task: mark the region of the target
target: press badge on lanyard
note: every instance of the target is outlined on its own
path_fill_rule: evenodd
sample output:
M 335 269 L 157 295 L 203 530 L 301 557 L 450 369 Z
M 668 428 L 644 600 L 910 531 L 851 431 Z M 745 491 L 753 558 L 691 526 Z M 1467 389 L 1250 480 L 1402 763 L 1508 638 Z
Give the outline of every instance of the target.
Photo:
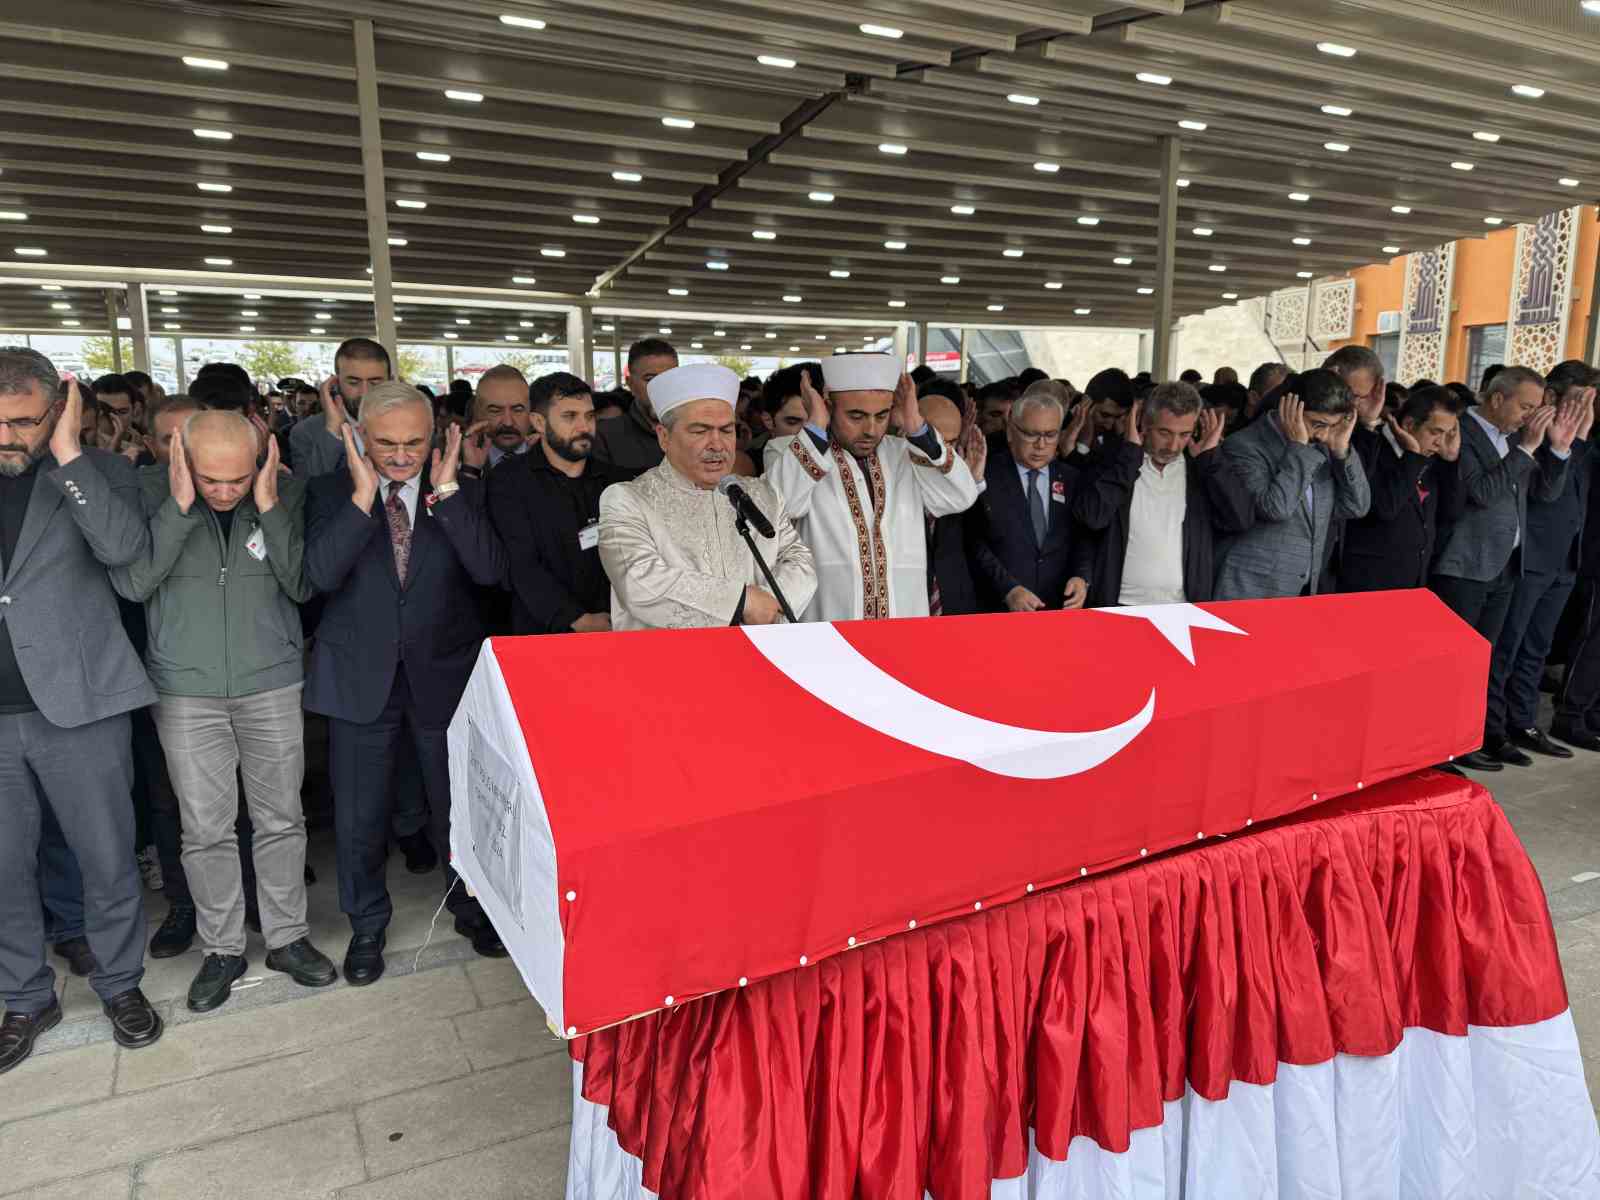
M 267 550 L 263 531 L 258 525 L 254 530 L 245 544 L 245 550 L 258 561 L 265 561 L 267 554 Z
M 595 548 L 598 544 L 598 520 L 593 520 L 579 530 L 578 539 L 580 550 L 586 551 Z

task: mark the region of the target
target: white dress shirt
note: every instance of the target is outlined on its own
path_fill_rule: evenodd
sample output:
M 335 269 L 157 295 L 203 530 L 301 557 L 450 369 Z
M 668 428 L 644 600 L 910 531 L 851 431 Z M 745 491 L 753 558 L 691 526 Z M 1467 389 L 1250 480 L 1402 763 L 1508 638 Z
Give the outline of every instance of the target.
M 1133 492 L 1129 517 L 1128 539 L 1118 603 L 1122 605 L 1153 605 L 1185 602 L 1183 563 L 1183 528 L 1187 502 L 1186 460 L 1183 456 L 1159 470 L 1146 453 Z

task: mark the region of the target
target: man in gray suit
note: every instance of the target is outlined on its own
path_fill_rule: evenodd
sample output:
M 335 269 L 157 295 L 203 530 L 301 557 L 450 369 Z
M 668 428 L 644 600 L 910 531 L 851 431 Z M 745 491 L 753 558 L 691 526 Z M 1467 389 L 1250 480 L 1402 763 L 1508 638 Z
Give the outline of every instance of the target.
M 1275 598 L 1317 593 L 1330 530 L 1335 519 L 1357 519 L 1367 514 L 1372 496 L 1360 457 L 1349 452 L 1357 412 L 1347 384 L 1333 370 L 1317 369 L 1293 377 L 1286 383 L 1276 412 L 1270 412 L 1223 442 L 1221 467 L 1235 471 L 1253 500 L 1256 520 L 1252 528 L 1223 542 L 1214 597 L 1218 600 Z
M 155 693 L 123 629 L 106 567 L 125 565 L 147 549 L 149 535 L 141 514 L 137 478 L 129 462 L 114 453 L 79 448 L 82 400 L 74 381 L 62 397 L 58 374 L 48 359 L 30 348 L 0 348 L 0 1002 L 0 1073 L 27 1059 L 37 1037 L 62 1019 L 46 951 L 36 870 L 43 806 L 48 804 L 82 870 L 87 940 L 98 965 L 90 977 L 120 1045 L 135 1049 L 155 1042 L 163 1024 L 141 992 L 145 922 L 135 855 L 130 712 L 154 702 Z
M 1543 503 L 1558 500 L 1565 486 L 1568 458 L 1582 418 L 1582 407 L 1545 405 L 1546 382 L 1538 373 L 1523 367 L 1507 367 L 1490 380 L 1476 404 L 1462 418 L 1457 484 L 1464 507 L 1455 522 L 1440 533 L 1430 586 L 1450 608 L 1494 646 L 1499 638 L 1521 575 L 1530 490 Z M 1496 772 L 1507 762 L 1532 762 L 1506 740 L 1504 706 L 1500 704 L 1495 728 L 1496 705 L 1491 702 L 1483 749 L 1457 759 L 1462 766 Z

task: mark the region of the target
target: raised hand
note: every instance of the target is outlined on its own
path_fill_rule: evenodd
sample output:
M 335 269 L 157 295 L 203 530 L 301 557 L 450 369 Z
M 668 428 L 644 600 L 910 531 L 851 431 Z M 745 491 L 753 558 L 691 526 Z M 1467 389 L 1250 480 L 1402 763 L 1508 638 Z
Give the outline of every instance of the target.
M 1073 577 L 1066 585 L 1063 609 L 1080 609 L 1084 607 L 1087 595 L 1087 582 L 1080 577 Z
M 987 439 L 976 426 L 971 426 L 958 438 L 958 448 L 975 482 L 983 482 L 986 467 L 987 451 Z
M 1225 420 L 1220 410 L 1209 408 L 1202 408 L 1199 413 L 1195 433 L 1188 447 L 1191 456 L 1196 457 L 1214 450 L 1222 443 Z
M 827 401 L 814 387 L 807 372 L 801 371 L 801 395 L 807 409 L 807 422 L 816 428 L 825 430 L 829 427 L 830 415 Z
M 459 467 L 461 461 L 464 438 L 460 427 L 453 423 L 446 428 L 446 443 L 443 453 L 438 449 L 432 450 L 430 477 L 434 489 L 456 482 Z
M 1550 447 L 1554 451 L 1565 453 L 1569 451 L 1583 421 L 1585 406 L 1581 400 L 1576 400 L 1570 403 L 1564 403 L 1559 407 L 1547 433 Z
M 319 386 L 324 423 L 328 432 L 335 436 L 340 436 L 341 432 L 348 424 L 348 414 L 341 395 L 337 392 L 337 382 L 335 376 L 328 376 Z
M 1385 420 L 1396 442 L 1403 450 L 1415 454 L 1421 454 L 1422 450 L 1416 438 L 1397 421 L 1393 415 L 1386 415 Z M 1459 436 L 1459 427 L 1457 427 L 1457 436 Z
M 1280 424 L 1286 437 L 1292 442 L 1299 445 L 1308 445 L 1310 441 L 1309 430 L 1305 421 L 1303 403 L 1298 396 L 1287 394 L 1280 398 L 1278 414 Z
M 196 497 L 195 489 L 181 432 L 175 429 L 169 438 L 169 488 L 173 499 L 181 513 L 188 514 Z
M 1374 388 L 1368 395 L 1355 398 L 1355 411 L 1362 425 L 1375 431 L 1382 423 L 1386 398 L 1385 381 L 1381 378 L 1376 381 Z
M 902 373 L 896 388 L 894 404 L 894 420 L 902 436 L 908 436 L 922 428 L 925 422 L 920 412 L 917 401 L 916 386 L 908 374 Z
M 1529 452 L 1536 451 L 1544 440 L 1557 414 L 1555 406 L 1546 405 L 1538 409 L 1528 419 L 1521 430 L 1520 445 Z
M 275 507 L 278 497 L 279 468 L 280 464 L 277 439 L 269 436 L 267 440 L 267 451 L 263 464 L 257 471 L 253 486 L 253 499 L 258 512 L 263 514 Z
M 1342 419 L 1328 440 L 1327 447 L 1332 457 L 1343 460 L 1349 452 L 1351 440 L 1358 417 L 1357 411 L 1353 410 Z
M 1459 421 L 1456 425 L 1452 426 L 1450 432 L 1444 439 L 1438 453 L 1439 458 L 1447 462 L 1453 463 L 1457 461 L 1459 457 L 1461 441 L 1461 431 Z
M 1576 438 L 1587 441 L 1595 420 L 1595 408 L 1597 397 L 1597 388 L 1587 388 L 1579 395 L 1579 401 L 1582 406 L 1583 414 L 1578 427 Z
M 484 420 L 467 428 L 462 439 L 462 464 L 481 470 L 489 459 L 489 448 L 486 432 L 490 424 Z
M 356 448 L 351 428 L 347 422 L 341 429 L 346 455 L 346 462 L 352 478 L 352 502 L 364 513 L 370 513 L 379 488 L 379 477 L 374 467 Z
M 1079 443 L 1090 414 L 1090 402 L 1086 396 L 1072 406 L 1058 446 L 1064 443 L 1068 448 L 1066 453 L 1071 454 Z
M 1130 406 L 1124 422 L 1123 437 L 1130 445 L 1143 446 L 1141 422 L 1141 405 L 1136 402 Z
M 60 411 L 49 441 L 49 448 L 58 465 L 64 466 L 81 456 L 80 434 L 83 408 L 82 398 L 76 378 L 69 378 L 66 397 L 60 404 Z
M 1004 598 L 1008 609 L 1014 612 L 1031 612 L 1043 610 L 1045 606 L 1044 602 L 1034 593 L 1028 589 L 1019 585 L 1011 589 Z

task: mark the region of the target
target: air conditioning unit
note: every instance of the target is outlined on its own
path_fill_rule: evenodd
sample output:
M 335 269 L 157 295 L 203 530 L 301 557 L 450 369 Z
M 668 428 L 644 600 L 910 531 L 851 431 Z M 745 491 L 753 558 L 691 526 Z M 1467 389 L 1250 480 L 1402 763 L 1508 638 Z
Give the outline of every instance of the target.
M 1401 319 L 1402 315 L 1400 310 L 1379 312 L 1377 320 L 1377 331 L 1379 335 L 1396 334 L 1401 331 Z

